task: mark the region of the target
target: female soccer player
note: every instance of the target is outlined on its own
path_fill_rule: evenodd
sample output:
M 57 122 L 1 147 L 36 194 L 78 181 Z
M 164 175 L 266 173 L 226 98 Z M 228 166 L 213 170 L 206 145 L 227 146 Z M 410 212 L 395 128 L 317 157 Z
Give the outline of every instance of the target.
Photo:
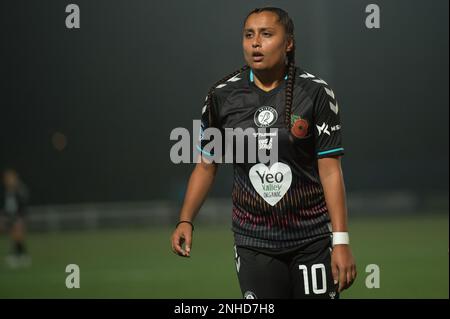
M 295 46 L 293 22 L 284 10 L 272 7 L 251 10 L 244 22 L 243 35 L 243 51 L 246 65 L 215 84 L 208 93 L 202 113 L 202 130 L 213 126 L 220 129 L 231 128 L 277 129 L 276 133 L 258 130 L 255 136 L 257 148 L 270 151 L 274 142 L 278 141 L 278 162 L 268 166 L 260 162 L 233 163 L 234 172 L 232 226 L 235 243 L 235 257 L 237 274 L 244 298 L 338 298 L 341 291 L 349 287 L 356 277 L 356 268 L 349 244 L 345 192 L 340 160 L 343 153 L 339 108 L 333 91 L 325 81 L 295 66 Z M 202 159 L 196 166 L 190 177 L 178 224 L 172 236 L 172 249 L 177 255 L 189 257 L 192 245 L 193 221 L 207 195 L 217 171 L 217 163 L 207 158 L 215 155 L 204 149 L 204 138 L 199 146 Z

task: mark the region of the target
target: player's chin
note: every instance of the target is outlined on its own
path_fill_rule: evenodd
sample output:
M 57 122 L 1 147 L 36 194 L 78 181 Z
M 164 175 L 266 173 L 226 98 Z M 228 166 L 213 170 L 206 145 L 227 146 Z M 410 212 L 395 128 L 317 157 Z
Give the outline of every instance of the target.
M 255 70 L 265 70 L 270 69 L 264 61 L 258 62 L 251 61 L 249 64 L 252 69 Z
M 252 56 L 246 56 L 245 59 L 247 64 L 251 69 L 256 70 L 264 70 L 268 68 L 267 63 L 263 58 L 263 60 L 258 62 L 253 60 Z

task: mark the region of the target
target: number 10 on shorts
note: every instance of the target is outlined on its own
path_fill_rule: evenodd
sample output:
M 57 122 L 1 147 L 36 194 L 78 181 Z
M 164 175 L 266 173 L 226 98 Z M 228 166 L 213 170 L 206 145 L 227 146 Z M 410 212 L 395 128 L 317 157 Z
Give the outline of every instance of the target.
M 312 289 L 314 294 L 323 294 L 327 291 L 326 280 L 326 272 L 324 264 L 315 264 L 311 266 L 311 275 Z M 303 274 L 303 279 L 305 292 L 305 296 L 310 294 L 309 283 L 308 269 L 306 265 L 299 265 L 299 269 Z M 319 285 L 317 277 L 317 272 L 319 271 L 321 272 L 321 276 L 320 276 L 322 280 L 321 287 L 319 287 Z

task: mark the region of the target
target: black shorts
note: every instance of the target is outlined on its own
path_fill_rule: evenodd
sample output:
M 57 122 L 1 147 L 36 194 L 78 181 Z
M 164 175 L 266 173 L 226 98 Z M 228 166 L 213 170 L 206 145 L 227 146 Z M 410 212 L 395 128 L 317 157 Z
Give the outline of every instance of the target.
M 313 240 L 292 248 L 281 250 L 274 250 L 240 246 L 235 246 L 235 256 L 236 268 L 240 286 L 244 299 L 268 298 L 311 298 L 336 299 L 340 297 L 337 291 L 337 285 L 334 285 L 331 268 L 331 237 L 327 236 Z

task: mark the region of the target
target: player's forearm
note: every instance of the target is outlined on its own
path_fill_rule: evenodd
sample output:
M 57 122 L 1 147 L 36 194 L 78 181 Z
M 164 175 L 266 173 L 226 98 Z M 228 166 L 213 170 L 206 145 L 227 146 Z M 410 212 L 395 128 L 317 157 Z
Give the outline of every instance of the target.
M 322 186 L 324 191 L 325 199 L 332 225 L 332 232 L 348 232 L 346 198 L 344 181 L 339 159 L 328 159 L 328 161 L 319 165 L 319 170 Z M 321 165 L 323 169 L 320 169 Z
M 189 180 L 186 193 L 180 214 L 180 220 L 193 221 L 195 217 L 200 209 L 214 181 L 217 169 L 217 165 L 213 164 L 198 163 L 192 173 Z

